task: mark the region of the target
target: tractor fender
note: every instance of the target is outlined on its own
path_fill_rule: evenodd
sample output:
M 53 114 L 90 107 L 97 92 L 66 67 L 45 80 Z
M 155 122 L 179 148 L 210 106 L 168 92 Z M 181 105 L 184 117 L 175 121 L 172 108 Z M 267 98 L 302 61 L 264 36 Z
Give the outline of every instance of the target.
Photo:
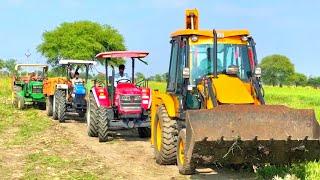
M 92 91 L 96 104 L 97 102 L 98 107 L 110 107 L 110 102 L 108 97 L 108 93 L 106 89 L 107 88 L 99 87 L 94 87 L 91 89 L 91 93 Z
M 175 104 L 172 96 L 168 94 L 162 93 L 156 92 L 158 91 L 153 91 L 153 98 L 158 99 L 152 102 L 157 102 L 159 103 L 155 103 L 159 105 L 163 104 L 165 107 L 168 113 L 168 116 L 171 117 L 176 117 L 176 115 Z M 160 104 L 159 101 L 160 99 Z

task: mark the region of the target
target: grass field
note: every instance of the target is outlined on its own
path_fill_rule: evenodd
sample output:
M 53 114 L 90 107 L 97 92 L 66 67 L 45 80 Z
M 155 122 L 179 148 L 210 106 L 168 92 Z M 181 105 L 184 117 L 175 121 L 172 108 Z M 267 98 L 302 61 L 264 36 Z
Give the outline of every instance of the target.
M 5 137 L 0 140 L 0 178 L 15 174 L 19 174 L 16 178 L 33 179 L 36 177 L 42 179 L 52 178 L 85 179 L 97 179 L 101 177 L 108 178 L 108 172 L 107 168 L 100 164 L 101 160 L 90 155 L 89 151 L 84 157 L 76 149 L 72 137 L 68 137 L 63 133 L 63 129 L 57 127 L 50 119 L 45 116 L 39 115 L 39 111 L 35 109 L 20 111 L 13 108 L 10 104 L 11 91 L 10 88 L 10 78 L 0 78 L 0 136 Z M 310 108 L 315 109 L 318 121 L 320 118 L 320 90 L 307 87 L 284 87 L 282 88 L 265 86 L 265 97 L 267 104 L 282 104 L 296 108 Z M 312 162 L 303 164 L 298 164 L 291 166 L 267 166 L 263 168 L 259 168 L 257 172 L 257 178 L 264 179 L 270 179 L 278 174 L 281 178 L 288 174 L 293 174 L 302 179 L 320 179 L 320 163 Z M 150 82 L 148 85 L 154 89 L 158 89 L 163 92 L 166 87 L 166 83 Z M 10 167 L 10 161 L 22 161 L 21 167 Z M 50 133 L 58 134 L 56 137 L 48 137 L 48 131 L 55 131 Z M 17 156 L 11 157 L 12 152 L 22 156 Z M 63 153 L 65 149 L 69 149 L 71 153 Z M 27 149 L 27 153 L 21 151 Z

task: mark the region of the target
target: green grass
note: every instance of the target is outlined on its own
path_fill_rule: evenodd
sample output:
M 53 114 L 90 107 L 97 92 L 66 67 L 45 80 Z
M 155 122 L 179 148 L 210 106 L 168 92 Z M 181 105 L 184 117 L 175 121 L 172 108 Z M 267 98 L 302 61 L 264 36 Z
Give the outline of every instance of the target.
M 62 179 L 99 179 L 99 174 L 103 174 L 108 169 L 105 167 L 101 167 L 96 169 L 90 170 L 84 170 L 88 163 L 92 164 L 96 163 L 91 159 L 85 159 L 72 158 L 74 159 L 67 158 L 63 158 L 57 155 L 49 155 L 42 152 L 38 152 L 36 153 L 32 153 L 27 156 L 27 165 L 25 169 L 25 174 L 24 178 L 27 179 L 55 179 L 53 178 Z M 104 179 L 110 179 L 110 177 L 104 175 Z

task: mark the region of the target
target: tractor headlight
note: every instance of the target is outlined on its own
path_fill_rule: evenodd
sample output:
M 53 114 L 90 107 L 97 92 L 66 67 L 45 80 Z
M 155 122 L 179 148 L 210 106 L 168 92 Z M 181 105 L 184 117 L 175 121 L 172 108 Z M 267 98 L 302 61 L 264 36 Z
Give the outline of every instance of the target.
M 130 96 L 122 95 L 121 97 L 120 95 L 120 100 L 123 101 L 130 101 Z
M 134 100 L 137 101 L 141 101 L 142 97 L 141 99 L 141 96 L 134 96 Z

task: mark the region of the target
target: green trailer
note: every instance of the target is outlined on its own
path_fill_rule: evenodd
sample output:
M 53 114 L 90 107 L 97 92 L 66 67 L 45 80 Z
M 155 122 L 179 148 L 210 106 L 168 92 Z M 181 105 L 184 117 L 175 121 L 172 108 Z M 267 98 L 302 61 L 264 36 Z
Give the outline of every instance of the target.
M 44 110 L 46 109 L 46 104 L 45 97 L 43 93 L 43 81 L 46 77 L 47 75 L 48 65 L 40 64 L 17 64 L 15 67 L 15 74 L 13 75 L 12 86 L 12 102 L 15 107 L 19 109 L 23 109 L 28 106 L 36 106 L 41 109 Z M 23 67 L 27 67 L 35 69 L 38 69 L 33 72 L 29 73 L 25 71 L 21 71 Z

